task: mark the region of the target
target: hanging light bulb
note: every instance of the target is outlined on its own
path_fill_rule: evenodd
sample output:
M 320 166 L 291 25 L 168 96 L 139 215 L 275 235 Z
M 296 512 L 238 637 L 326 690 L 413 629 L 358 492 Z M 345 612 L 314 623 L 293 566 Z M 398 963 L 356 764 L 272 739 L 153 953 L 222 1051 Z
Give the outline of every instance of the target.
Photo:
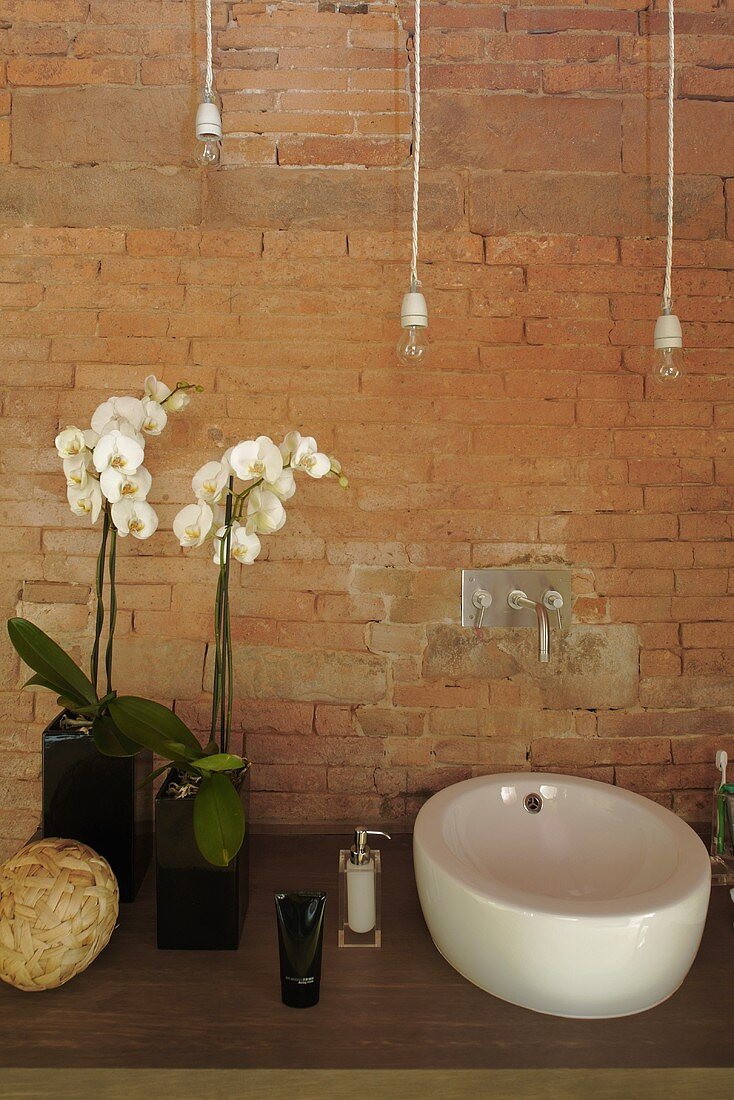
M 415 0 L 414 65 L 415 79 L 413 133 L 413 181 L 411 234 L 411 275 L 409 292 L 403 296 L 401 311 L 402 332 L 396 347 L 397 358 L 404 364 L 416 366 L 425 362 L 429 352 L 429 346 L 427 338 L 428 312 L 425 297 L 421 291 L 417 273 L 418 257 L 418 232 L 419 184 L 421 128 L 421 95 L 420 66 L 421 0 Z
M 677 382 L 684 373 L 684 363 L 682 333 L 680 322 L 677 316 L 664 308 L 663 312 L 657 319 L 654 332 L 654 353 L 653 358 L 654 376 L 656 380 L 664 383 Z
M 196 114 L 195 130 L 197 142 L 195 158 L 198 164 L 205 168 L 216 167 L 220 161 L 220 148 L 222 137 L 222 125 L 221 114 L 214 95 L 212 20 L 211 0 L 206 0 L 206 63 L 204 92 Z
M 398 358 L 405 364 L 417 365 L 425 361 L 429 351 L 429 347 L 426 330 L 428 326 L 428 317 L 426 301 L 424 296 L 418 289 L 420 283 L 411 283 L 411 290 L 403 296 L 401 311 L 401 319 L 402 331 L 396 347 Z
M 653 343 L 653 376 L 657 381 L 668 384 L 677 382 L 684 374 L 684 365 L 682 331 L 679 319 L 673 312 L 672 299 L 672 261 L 674 218 L 674 117 L 675 95 L 675 31 L 674 0 L 668 0 L 668 38 L 669 58 L 667 104 L 668 109 L 667 228 L 665 273 L 662 300 L 662 311 L 655 324 Z
M 197 140 L 196 159 L 198 164 L 203 167 L 214 167 L 220 163 L 220 145 L 222 137 L 222 125 L 220 111 L 213 97 L 208 98 L 205 92 L 205 97 L 198 107 L 196 117 L 196 136 Z

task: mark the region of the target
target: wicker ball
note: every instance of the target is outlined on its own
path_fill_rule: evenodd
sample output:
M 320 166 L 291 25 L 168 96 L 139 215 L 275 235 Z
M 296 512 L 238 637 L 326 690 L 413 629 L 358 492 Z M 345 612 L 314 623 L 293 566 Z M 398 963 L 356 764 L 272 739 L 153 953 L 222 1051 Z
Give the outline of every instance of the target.
M 115 926 L 119 909 L 119 893 L 116 879 L 108 863 L 90 848 L 73 840 L 45 838 L 30 843 L 0 866 L 0 979 L 24 991 L 39 991 L 58 987 L 85 970 L 107 944 Z

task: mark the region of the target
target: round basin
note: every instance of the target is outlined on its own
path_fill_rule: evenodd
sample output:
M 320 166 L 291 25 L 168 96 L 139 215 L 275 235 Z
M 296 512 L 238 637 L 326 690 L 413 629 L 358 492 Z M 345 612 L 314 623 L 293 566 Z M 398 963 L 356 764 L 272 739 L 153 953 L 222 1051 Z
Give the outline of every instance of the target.
M 448 962 L 468 980 L 502 999 L 539 1012 L 578 1018 L 608 1018 L 646 1011 L 671 996 L 684 979 L 698 951 L 707 912 L 711 880 L 708 852 L 694 831 L 675 814 L 643 797 L 602 782 L 546 773 L 511 773 L 476 778 L 450 786 L 427 800 L 416 820 L 413 848 L 416 883 L 425 920 L 435 945 Z

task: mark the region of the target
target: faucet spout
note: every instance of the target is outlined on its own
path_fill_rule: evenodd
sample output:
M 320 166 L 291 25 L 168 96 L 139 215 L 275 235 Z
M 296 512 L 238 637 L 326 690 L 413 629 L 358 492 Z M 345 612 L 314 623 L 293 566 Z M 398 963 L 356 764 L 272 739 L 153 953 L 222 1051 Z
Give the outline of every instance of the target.
M 550 627 L 547 609 L 541 601 L 532 600 L 523 592 L 515 589 L 508 597 L 508 602 L 511 607 L 517 610 L 527 608 L 535 611 L 538 628 L 538 657 L 540 663 L 548 663 L 550 659 Z

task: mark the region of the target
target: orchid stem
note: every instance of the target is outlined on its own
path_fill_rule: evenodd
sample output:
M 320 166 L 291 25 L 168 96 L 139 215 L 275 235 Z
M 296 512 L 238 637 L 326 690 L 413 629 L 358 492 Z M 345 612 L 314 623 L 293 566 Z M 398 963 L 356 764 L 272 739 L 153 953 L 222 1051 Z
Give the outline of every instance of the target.
M 212 694 L 212 703 L 210 737 L 210 745 L 216 744 L 217 724 L 217 719 L 219 708 L 219 695 L 221 688 L 221 603 L 222 581 L 221 544 L 220 545 L 220 567 L 215 600 L 215 620 L 214 624 L 215 648 Z
M 218 744 L 220 751 L 228 751 L 232 706 L 232 680 L 233 668 L 231 650 L 231 637 L 229 603 L 229 578 L 231 531 L 233 515 L 233 478 L 229 479 L 229 493 L 226 500 L 224 531 L 220 542 L 219 565 L 219 575 L 215 603 L 215 660 L 213 678 L 210 745 Z
M 113 651 L 114 635 L 117 611 L 117 601 L 115 581 L 116 563 L 116 552 L 117 532 L 113 525 L 110 535 L 110 546 L 108 562 L 109 586 L 109 618 L 108 635 L 105 656 L 105 664 L 108 695 L 112 692 Z
M 99 657 L 101 636 L 104 624 L 105 613 L 103 595 L 107 540 L 110 529 L 110 510 L 107 503 L 104 509 L 103 524 L 100 547 L 97 559 L 95 592 L 96 602 L 95 635 L 90 662 L 90 677 L 95 690 L 97 690 Z
M 232 498 L 230 494 L 227 499 L 225 507 L 225 521 L 226 531 L 225 535 L 226 549 L 223 573 L 222 608 L 222 681 L 220 700 L 220 726 L 221 748 L 224 753 L 228 752 L 229 748 L 232 706 L 232 684 L 233 666 L 231 648 L 231 630 L 229 600 L 230 560 L 232 515 Z M 233 481 L 231 477 L 229 487 L 233 489 Z

